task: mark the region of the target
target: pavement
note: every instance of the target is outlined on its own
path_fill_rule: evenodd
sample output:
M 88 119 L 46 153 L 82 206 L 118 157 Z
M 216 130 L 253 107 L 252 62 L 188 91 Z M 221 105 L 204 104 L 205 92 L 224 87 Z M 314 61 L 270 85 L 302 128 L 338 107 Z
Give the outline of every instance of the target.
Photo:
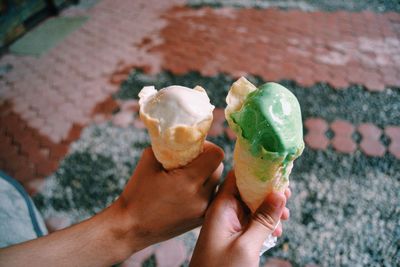
M 0 168 L 20 181 L 31 195 L 35 195 L 51 229 L 59 229 L 90 215 L 109 203 L 122 188 L 135 164 L 120 164 L 115 159 L 137 158 L 143 145 L 149 141 L 137 115 L 138 107 L 135 93 L 144 84 L 183 83 L 191 79 L 208 88 L 211 99 L 221 103 L 229 82 L 242 75 L 252 77 L 256 81 L 282 81 L 291 86 L 302 104 L 307 155 L 318 157 L 326 154 L 328 160 L 335 156 L 339 165 L 343 163 L 342 159 L 368 163 L 372 170 L 380 170 L 379 177 L 394 173 L 400 161 L 400 14 L 393 12 L 386 13 L 335 11 L 336 12 L 223 7 L 219 8 L 186 6 L 184 1 L 154 1 L 103 0 L 89 9 L 72 7 L 64 11 L 61 17 L 88 16 L 88 21 L 48 52 L 40 57 L 5 54 L 0 59 L 0 65 L 4 71 L 0 74 Z M 79 205 L 58 206 L 54 200 L 63 200 L 60 184 L 73 189 L 75 185 L 68 183 L 80 176 L 85 177 L 91 175 L 84 168 L 65 173 L 75 164 L 87 166 L 108 164 L 117 185 L 109 192 L 112 197 L 101 195 L 99 202 L 93 200 L 98 192 L 89 192 L 93 198 L 79 199 L 72 198 L 69 203 L 85 203 L 86 207 L 79 212 Z M 152 261 L 161 266 L 178 266 L 187 264 L 197 231 L 183 237 L 149 248 L 127 260 L 122 266 L 152 266 Z M 222 104 L 216 104 L 215 118 L 209 137 L 229 151 L 235 138 L 224 121 Z M 311 264 L 328 265 L 316 256 L 309 261 L 305 251 L 299 260 L 287 253 L 288 248 L 283 242 L 280 248 L 283 252 L 262 260 L 264 266 L 285 266 Z M 116 134 L 129 142 L 131 151 L 112 140 Z M 399 177 L 394 175 L 392 180 L 383 180 L 388 187 L 399 188 Z M 377 264 L 376 256 L 364 259 L 372 265 Z M 101 152 L 104 158 L 94 160 L 90 155 Z M 349 264 L 365 264 L 350 257 Z M 395 256 L 385 262 L 390 265 L 396 262 Z M 346 185 L 332 184 L 342 191 Z M 57 185 L 49 186 L 49 181 L 58 181 Z M 353 103 L 354 109 L 347 108 Z

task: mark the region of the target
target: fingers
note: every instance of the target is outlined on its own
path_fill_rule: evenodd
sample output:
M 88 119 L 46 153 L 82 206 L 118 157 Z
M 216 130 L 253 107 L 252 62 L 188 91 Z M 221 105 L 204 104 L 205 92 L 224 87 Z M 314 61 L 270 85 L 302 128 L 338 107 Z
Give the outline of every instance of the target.
M 272 234 L 272 236 L 276 237 L 280 237 L 283 233 L 283 229 L 282 222 L 279 222 L 278 226 L 276 228 Z M 283 221 L 288 220 L 290 216 L 290 211 L 286 206 L 283 210 L 280 220 Z M 284 194 L 287 201 L 291 196 L 291 192 L 290 188 L 286 188 Z
M 286 207 L 285 207 L 282 213 L 281 220 L 288 220 L 290 216 L 290 212 L 288 208 Z M 286 201 L 288 201 L 288 200 L 291 196 L 291 191 L 289 187 L 285 189 L 284 194 L 286 198 Z
M 286 198 L 284 194 L 276 192 L 272 192 L 272 193 L 268 195 L 264 202 L 253 215 L 252 219 L 247 230 L 244 233 L 242 237 L 249 242 L 254 244 L 259 250 L 263 243 L 268 236 L 274 232 L 281 217 L 286 203 Z
M 288 220 L 290 216 L 290 212 L 288 208 L 285 207 L 283 210 L 282 214 L 280 219 L 283 220 Z
M 272 234 L 272 236 L 276 237 L 280 237 L 281 236 L 283 232 L 282 228 L 282 224 L 280 221 L 278 225 Z
M 234 171 L 230 171 L 227 175 L 223 184 L 220 190 L 219 191 L 220 194 L 225 195 L 235 196 L 239 196 L 239 192 L 237 187 L 236 184 L 236 179 L 234 173 Z
M 204 151 L 195 159 L 190 163 L 180 170 L 183 171 L 191 177 L 198 179 L 203 184 L 207 178 L 211 176 L 211 174 L 215 171 L 222 161 L 224 157 L 224 153 L 222 149 L 214 144 L 206 141 L 204 145 Z
M 218 167 L 204 183 L 203 185 L 203 189 L 207 191 L 214 191 L 215 187 L 219 184 L 220 178 L 222 174 L 224 167 L 224 163 L 223 165 L 222 161 Z
M 291 197 L 291 191 L 289 187 L 286 188 L 284 193 L 287 200 Z

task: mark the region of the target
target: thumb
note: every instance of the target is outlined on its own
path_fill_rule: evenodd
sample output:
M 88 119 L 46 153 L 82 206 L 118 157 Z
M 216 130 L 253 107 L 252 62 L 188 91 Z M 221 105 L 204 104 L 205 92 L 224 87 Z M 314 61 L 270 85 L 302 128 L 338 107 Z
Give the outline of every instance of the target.
M 259 249 L 260 249 L 263 243 L 269 235 L 273 233 L 279 221 L 286 203 L 286 199 L 283 193 L 276 192 L 271 192 L 253 215 L 248 227 L 242 237 L 248 241 Z
M 197 178 L 203 184 L 206 180 L 218 167 L 222 161 L 224 157 L 224 153 L 222 149 L 216 145 L 210 142 L 206 141 L 204 144 L 204 150 L 198 157 L 188 164 L 182 168 L 186 173 L 192 177 Z

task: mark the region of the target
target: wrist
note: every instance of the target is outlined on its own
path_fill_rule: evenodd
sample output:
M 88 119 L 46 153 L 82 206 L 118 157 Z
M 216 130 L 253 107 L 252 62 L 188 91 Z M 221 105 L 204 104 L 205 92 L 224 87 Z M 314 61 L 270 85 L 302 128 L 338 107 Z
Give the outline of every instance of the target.
M 121 262 L 129 257 L 129 256 L 145 247 L 144 242 L 136 235 L 137 221 L 138 221 L 133 214 L 129 214 L 124 206 L 119 199 L 109 207 L 95 217 L 101 221 L 99 229 L 100 235 L 112 245 L 110 253 L 112 255 L 114 264 L 115 263 Z

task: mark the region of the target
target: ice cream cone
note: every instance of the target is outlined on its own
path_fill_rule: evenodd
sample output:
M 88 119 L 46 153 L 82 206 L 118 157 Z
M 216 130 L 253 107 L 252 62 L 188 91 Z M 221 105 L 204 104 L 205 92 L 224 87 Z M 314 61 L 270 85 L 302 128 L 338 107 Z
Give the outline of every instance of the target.
M 269 83 L 258 88 L 242 77 L 233 84 L 226 99 L 227 104 L 225 115 L 229 125 L 237 136 L 234 152 L 234 170 L 238 189 L 242 199 L 253 213 L 257 210 L 271 191 L 277 191 L 284 192 L 289 183 L 289 176 L 293 166 L 293 162 L 302 152 L 304 148 L 300 107 L 296 97 L 289 91 L 279 84 Z M 269 235 L 261 247 L 260 255 L 275 245 L 277 238 Z
M 274 191 L 284 192 L 289 183 L 288 177 L 293 166 L 293 161 L 289 162 L 286 170 L 282 166 L 282 160 L 272 160 L 268 161 L 257 158 L 251 155 L 248 144 L 239 138 L 235 145 L 233 161 L 234 159 L 234 168 L 236 179 L 236 183 L 243 201 L 245 202 L 252 212 L 255 212 L 262 203 L 268 194 Z M 266 176 L 272 178 L 264 181 L 259 179 L 261 172 Z
M 229 125 L 237 135 L 237 140 L 235 146 L 233 160 L 234 158 L 234 168 L 236 179 L 236 183 L 243 201 L 244 201 L 253 213 L 254 213 L 271 191 L 278 191 L 283 192 L 289 183 L 289 178 L 293 165 L 293 161 L 301 154 L 304 147 L 302 140 L 294 154 L 290 155 L 273 151 L 269 151 L 261 147 L 259 152 L 254 153 L 251 140 L 247 140 L 242 134 L 243 129 L 232 118 L 232 114 L 241 110 L 248 95 L 257 90 L 257 88 L 247 80 L 242 77 L 232 85 L 227 97 L 227 106 L 225 110 L 225 115 Z
M 182 119 L 183 123 L 179 122 L 179 119 L 172 120 L 175 122 L 163 126 L 164 118 L 152 116 L 145 108 L 150 99 L 158 93 L 153 86 L 143 88 L 139 94 L 140 114 L 141 119 L 147 127 L 151 140 L 152 148 L 157 159 L 163 166 L 167 170 L 178 168 L 187 164 L 197 157 L 202 152 L 205 139 L 213 119 L 212 112 L 214 106 L 210 105 L 202 108 L 209 110 L 194 120 L 186 118 Z M 178 106 L 180 105 L 170 105 L 165 108 L 164 116 L 170 118 L 174 116 L 196 116 L 196 114 L 182 114 L 188 112 Z M 209 100 L 205 90 L 201 86 L 197 86 L 192 90 L 204 96 Z M 188 121 L 193 123 L 184 123 Z

